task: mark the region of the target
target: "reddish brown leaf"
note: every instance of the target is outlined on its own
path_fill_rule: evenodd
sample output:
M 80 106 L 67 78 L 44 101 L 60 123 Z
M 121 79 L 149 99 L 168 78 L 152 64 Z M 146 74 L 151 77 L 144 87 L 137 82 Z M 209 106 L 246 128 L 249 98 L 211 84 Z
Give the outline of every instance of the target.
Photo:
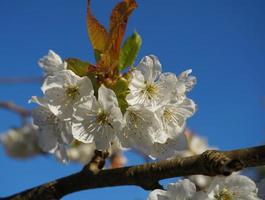
M 118 60 L 122 41 L 124 36 L 127 24 L 128 18 L 131 13 L 137 6 L 135 0 L 124 0 L 116 5 L 114 9 L 112 10 L 112 14 L 110 20 L 110 36 L 109 47 L 110 55 L 114 60 Z
M 87 24 L 88 34 L 93 47 L 95 49 L 101 52 L 105 51 L 106 48 L 109 40 L 108 37 L 109 39 L 108 33 L 104 26 L 101 24 L 99 22 L 93 15 L 91 11 L 90 4 L 90 0 L 88 0 L 87 3 Z
M 112 14 L 110 20 L 110 31 L 108 32 L 104 27 L 104 26 L 99 23 L 96 18 L 92 15 L 90 7 L 90 0 L 88 0 L 87 14 L 88 30 L 89 36 L 92 43 L 94 50 L 100 51 L 100 56 L 97 61 L 98 70 L 102 72 L 111 76 L 118 71 L 119 56 L 121 45 L 127 24 L 128 18 L 131 13 L 137 6 L 135 0 L 124 0 L 116 5 L 112 11 Z

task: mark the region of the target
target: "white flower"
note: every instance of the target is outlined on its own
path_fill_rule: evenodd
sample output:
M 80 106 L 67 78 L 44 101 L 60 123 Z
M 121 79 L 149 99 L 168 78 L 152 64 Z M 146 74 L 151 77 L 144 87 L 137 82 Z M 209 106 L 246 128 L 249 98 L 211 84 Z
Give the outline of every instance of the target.
M 196 186 L 191 182 L 187 179 L 183 179 L 185 180 L 181 180 L 174 184 L 169 184 L 166 191 L 158 189 L 157 189 L 153 191 L 149 194 L 148 200 L 188 200 L 192 199 L 196 192 Z
M 28 158 L 32 156 L 34 156 L 41 153 L 42 152 L 38 145 L 37 140 L 37 128 L 32 125 L 26 125 L 24 126 L 16 129 L 12 129 L 10 130 L 6 133 L 2 135 L 0 135 L 0 141 L 3 145 L 8 155 L 17 158 Z
M 136 148 L 143 153 L 153 158 L 165 159 L 177 154 L 183 153 L 183 151 L 187 149 L 187 144 L 186 139 L 182 132 L 184 127 L 186 118 L 192 115 L 195 110 L 195 104 L 191 100 L 187 99 L 179 104 L 172 105 L 168 104 L 162 107 L 155 112 L 152 111 L 146 108 L 142 105 L 136 105 L 128 107 L 124 116 L 126 123 L 123 133 L 120 137 L 121 142 L 124 147 Z
M 166 133 L 169 138 L 175 138 L 177 134 L 182 133 L 185 127 L 185 122 L 187 118 L 192 116 L 196 110 L 196 105 L 191 99 L 187 99 L 187 98 L 182 101 L 177 103 L 171 104 L 167 104 L 163 106 L 156 111 L 157 116 L 159 117 L 160 121 L 162 124 L 162 130 Z
M 156 142 L 165 143 L 168 137 L 161 131 L 161 127 L 157 117 L 156 117 L 155 113 L 146 108 L 142 105 L 136 105 L 134 106 L 129 106 L 126 111 L 124 116 L 125 122 L 125 126 L 122 134 L 119 134 L 119 138 L 123 147 L 135 148 L 142 151 L 148 155 L 151 151 L 149 148 Z
M 261 199 L 257 197 L 257 189 L 255 183 L 247 177 L 242 175 L 230 175 L 232 176 L 224 177 L 215 177 L 209 187 L 207 191 L 208 197 L 211 200 L 259 200 Z
M 184 71 L 179 77 L 172 73 L 161 73 L 161 65 L 157 57 L 151 55 L 143 58 L 140 63 L 134 71 L 132 71 L 131 78 L 129 85 L 129 92 L 125 99 L 129 105 L 126 111 L 125 116 L 126 124 L 123 135 L 121 137 L 122 144 L 127 147 L 136 148 L 149 156 L 158 158 L 173 155 L 173 152 L 183 151 L 187 144 L 182 140 L 178 141 L 178 138 L 183 138 L 183 136 L 179 136 L 183 131 L 185 127 L 185 123 L 187 118 L 192 116 L 196 110 L 196 106 L 194 102 L 186 97 L 186 93 L 192 88 L 196 81 L 195 77 L 190 76 L 191 70 Z M 180 148 L 176 146 L 180 144 Z M 173 147 L 173 149 L 168 149 Z
M 73 138 L 71 132 L 71 122 L 69 121 L 64 121 L 60 119 L 56 116 L 47 108 L 40 106 L 33 110 L 32 115 L 34 124 L 38 126 L 39 130 L 38 139 L 39 146 L 41 147 L 43 151 L 48 152 L 55 154 L 56 157 L 63 162 L 67 162 L 67 157 L 65 147 L 65 145 L 70 144 L 73 140 Z
M 186 150 L 187 146 L 186 137 L 182 134 L 176 133 L 173 138 L 169 138 L 167 134 L 162 130 L 161 124 L 155 113 L 146 108 L 142 105 L 137 105 L 133 106 L 129 106 L 124 116 L 125 120 L 125 126 L 122 133 L 118 135 L 122 146 L 129 148 L 134 148 L 146 155 L 148 155 L 152 158 L 165 159 L 177 154 L 178 154 L 182 151 Z
M 67 63 L 62 61 L 61 57 L 54 52 L 55 51 L 49 50 L 48 55 L 47 55 L 40 59 L 38 63 L 40 67 L 44 70 L 46 76 L 47 75 L 51 75 L 55 73 L 56 72 L 61 71 L 66 69 L 67 65 Z
M 44 82 L 42 88 L 41 88 L 44 94 L 44 100 L 40 98 L 34 97 L 33 96 L 32 100 L 42 106 L 48 106 L 52 113 L 57 116 L 64 119 L 68 119 L 72 117 L 73 109 L 73 105 L 77 102 L 83 97 L 88 96 L 92 96 L 94 92 L 92 84 L 88 77 L 80 77 L 76 75 L 72 71 L 68 70 L 64 70 L 56 73 L 56 75 L 47 77 Z
M 133 70 L 131 80 L 129 84 L 129 89 L 130 89 L 129 93 L 126 98 L 129 105 L 134 105 L 141 104 L 151 109 L 156 109 L 157 107 L 162 105 L 169 101 L 170 95 L 169 90 L 172 88 L 168 88 L 169 84 L 164 81 L 159 81 L 159 76 L 161 73 L 161 65 L 157 57 L 151 55 L 143 58 L 140 63 L 136 70 Z
M 153 158 L 163 159 L 168 158 L 176 154 L 184 153 L 182 152 L 187 149 L 187 144 L 186 139 L 182 132 L 184 128 L 186 118 L 190 116 L 195 112 L 196 108 L 195 104 L 190 99 L 185 99 L 184 101 L 178 104 L 168 104 L 163 106 L 156 111 L 158 112 L 154 112 L 146 108 L 142 105 L 129 106 L 125 114 L 125 118 L 126 124 L 123 134 L 120 139 L 123 146 L 128 147 L 135 148 L 147 155 Z
M 196 77 L 190 75 L 192 72 L 192 70 L 190 69 L 181 73 L 178 77 L 173 73 L 168 72 L 166 73 L 162 73 L 159 78 L 160 82 L 164 84 L 162 85 L 167 85 L 167 93 L 169 93 L 171 97 L 170 98 L 170 102 L 173 103 L 178 103 L 182 101 L 186 98 L 186 93 L 190 91 L 196 83 Z
M 258 185 L 258 195 L 261 199 L 265 199 L 265 179 L 262 179 Z
M 98 91 L 98 102 L 94 96 L 86 98 L 83 98 L 83 101 L 75 105 L 75 110 L 73 123 L 72 130 L 74 138 L 82 142 L 86 143 L 90 143 L 95 142 L 96 146 L 96 149 L 101 150 L 107 149 L 110 147 L 111 143 L 116 137 L 117 133 L 121 131 L 124 125 L 122 114 L 115 94 L 112 90 L 107 88 L 102 84 Z

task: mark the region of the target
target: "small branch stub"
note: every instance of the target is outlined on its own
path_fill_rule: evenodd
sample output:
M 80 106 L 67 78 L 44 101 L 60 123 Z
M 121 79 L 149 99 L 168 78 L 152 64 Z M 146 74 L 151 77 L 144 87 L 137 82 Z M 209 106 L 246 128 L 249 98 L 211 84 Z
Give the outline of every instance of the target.
M 96 174 L 104 167 L 106 158 L 110 155 L 109 154 L 107 151 L 101 151 L 95 150 L 94 156 L 93 157 L 91 161 L 86 165 L 84 167 L 82 171 L 84 173 L 91 173 L 95 175 Z

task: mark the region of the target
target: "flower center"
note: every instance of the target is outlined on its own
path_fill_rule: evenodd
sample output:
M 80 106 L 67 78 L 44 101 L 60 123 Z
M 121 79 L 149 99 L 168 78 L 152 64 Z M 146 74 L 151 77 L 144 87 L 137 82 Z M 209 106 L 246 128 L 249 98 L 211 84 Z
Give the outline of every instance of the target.
M 96 117 L 96 122 L 100 125 L 108 125 L 113 128 L 113 127 L 110 122 L 109 123 L 108 117 L 104 112 L 100 111 L 100 113 L 99 111 Z
M 225 188 L 218 194 L 217 194 L 214 196 L 216 200 L 233 200 L 233 195 L 230 191 Z
M 66 93 L 68 97 L 74 100 L 76 97 L 80 95 L 78 86 L 68 86 L 66 90 Z
M 165 109 L 163 115 L 166 122 L 170 122 L 172 119 L 172 112 L 171 112 L 167 109 Z
M 147 84 L 145 90 L 141 91 L 146 94 L 148 99 L 152 99 L 158 92 L 158 87 L 154 84 Z

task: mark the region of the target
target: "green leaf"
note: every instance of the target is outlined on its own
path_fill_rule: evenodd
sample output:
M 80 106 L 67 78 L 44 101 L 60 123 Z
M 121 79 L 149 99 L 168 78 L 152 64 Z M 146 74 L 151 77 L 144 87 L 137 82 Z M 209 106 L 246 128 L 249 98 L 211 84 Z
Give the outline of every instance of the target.
M 64 60 L 67 62 L 67 69 L 71 70 L 77 75 L 83 77 L 81 76 L 86 76 L 88 71 L 89 66 L 90 68 L 90 63 L 82 61 L 76 58 L 68 58 Z
M 142 40 L 139 34 L 135 31 L 130 37 L 126 39 L 120 53 L 119 59 L 119 63 L 118 67 L 120 71 L 124 70 L 127 67 L 133 64 L 134 61 L 137 55 L 142 43 Z
M 120 78 L 112 88 L 112 89 L 115 93 L 117 97 L 119 105 L 121 109 L 122 113 L 125 113 L 126 109 L 128 106 L 126 99 L 126 97 L 128 93 L 128 80 L 127 80 L 124 78 Z
M 95 96 L 97 96 L 97 92 L 100 85 L 97 80 L 97 76 L 95 72 L 92 71 L 94 70 L 88 70 L 90 69 L 94 67 L 94 66 L 87 62 L 82 61 L 76 58 L 68 58 L 64 60 L 67 62 L 67 69 L 72 71 L 77 75 L 81 77 L 86 76 L 91 80 L 95 94 Z

